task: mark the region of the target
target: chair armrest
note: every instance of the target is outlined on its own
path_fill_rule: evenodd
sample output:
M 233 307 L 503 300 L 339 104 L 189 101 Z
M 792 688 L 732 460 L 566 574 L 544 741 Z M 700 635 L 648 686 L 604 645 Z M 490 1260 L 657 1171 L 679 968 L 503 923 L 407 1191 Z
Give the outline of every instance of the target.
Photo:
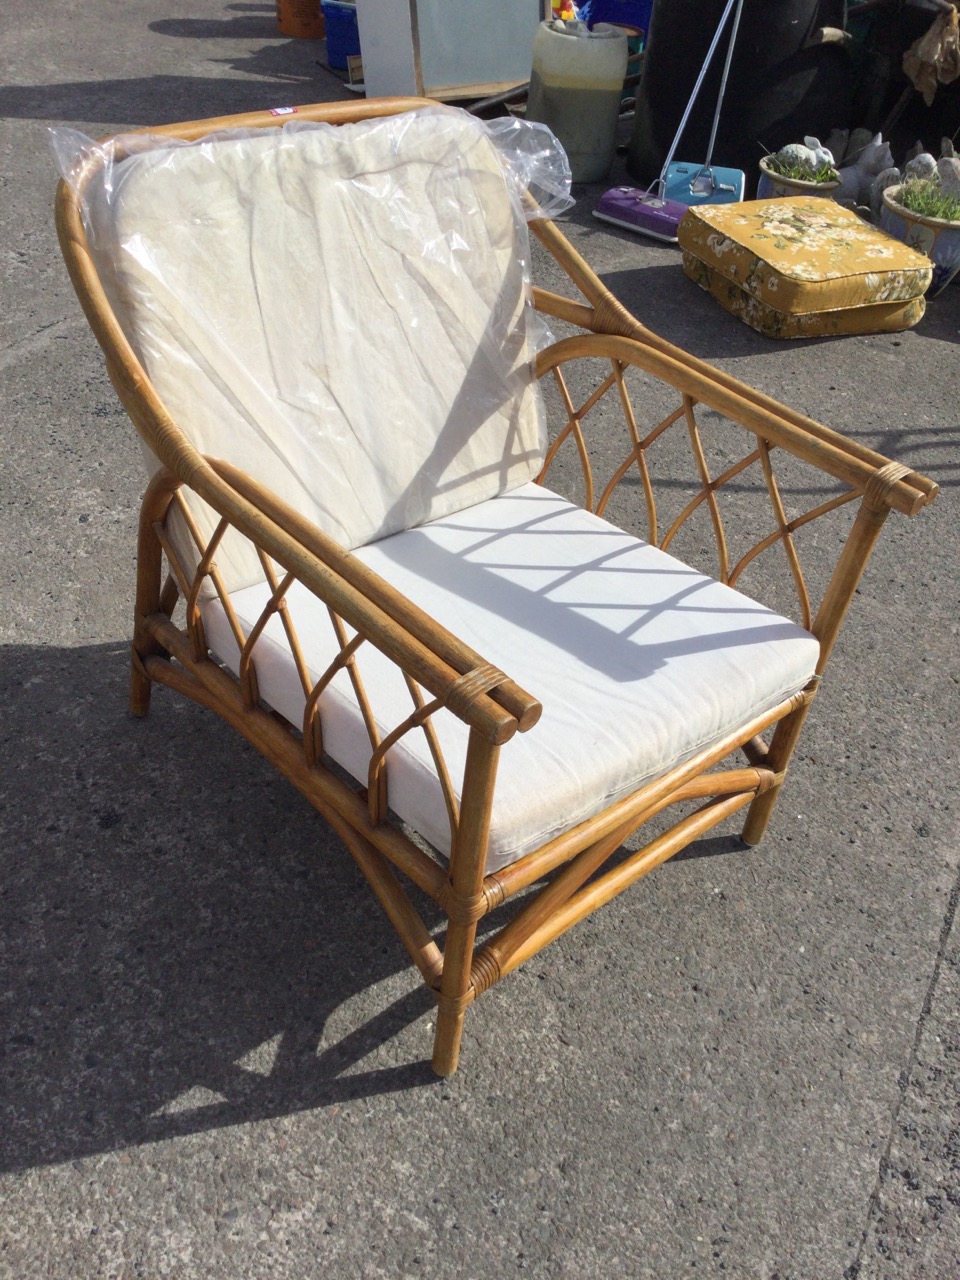
M 812 466 L 858 490 L 865 490 L 877 473 L 890 465 L 890 459 L 803 415 L 720 370 L 645 331 L 635 320 L 633 326 L 642 336 L 595 332 L 561 340 L 538 354 L 537 375 L 542 376 L 561 363 L 582 356 L 601 354 L 624 364 L 632 364 L 771 443 L 781 447 Z M 937 484 L 906 467 L 902 476 L 884 489 L 882 502 L 889 508 L 913 517 L 938 495 Z M 565 318 L 572 319 L 579 304 L 564 306 Z M 550 295 L 539 295 L 539 303 L 548 302 Z M 556 307 L 548 313 L 557 315 L 561 308 Z
M 893 509 L 912 516 L 935 498 L 939 488 L 932 481 L 801 415 L 645 332 L 628 314 L 620 325 L 615 300 L 607 298 L 594 309 L 570 300 L 537 293 L 537 304 L 565 321 L 590 327 L 588 332 L 560 339 L 538 354 L 536 372 L 542 378 L 549 374 L 565 418 L 548 451 L 540 480 L 547 480 L 561 451 L 574 452 L 582 477 L 584 505 L 600 517 L 628 474 L 646 517 L 648 541 L 698 566 L 709 539 L 688 523 L 697 512 L 708 514 L 717 556 L 716 578 L 730 586 L 740 586 L 741 576 L 774 547 L 781 547 L 796 591 L 796 619 L 820 641 L 822 671 L 886 515 Z M 830 556 L 819 556 L 810 564 L 824 589 L 811 592 L 801 561 L 797 533 L 849 505 L 859 508 L 847 535 L 839 523 L 831 527 L 839 557 L 823 578 Z M 761 496 L 762 519 L 744 518 L 750 491 Z M 767 603 L 784 612 L 779 587 Z M 663 483 L 661 504 L 655 491 L 657 471 Z M 688 554 L 673 549 L 685 538 Z M 816 495 L 807 511 L 803 495 Z M 664 521 L 661 506 L 672 512 Z
M 552 221 L 542 218 L 530 222 L 531 231 L 583 294 L 585 301 L 576 301 L 539 288 L 533 288 L 533 303 L 539 311 L 598 335 L 622 338 L 632 344 L 623 349 L 627 358 L 768 439 L 855 488 L 863 490 L 877 472 L 888 465 L 888 458 L 805 416 L 678 347 L 646 328 L 619 302 Z M 885 490 L 883 500 L 887 507 L 912 516 L 935 498 L 939 488 L 934 482 L 911 470 Z M 545 353 L 541 353 L 537 372 L 545 370 Z
M 207 481 L 197 475 L 193 487 L 211 506 L 334 609 L 346 621 L 459 717 L 489 740 L 500 744 L 537 723 L 543 708 L 539 702 L 322 531 L 241 470 L 219 459 L 204 459 L 211 473 Z

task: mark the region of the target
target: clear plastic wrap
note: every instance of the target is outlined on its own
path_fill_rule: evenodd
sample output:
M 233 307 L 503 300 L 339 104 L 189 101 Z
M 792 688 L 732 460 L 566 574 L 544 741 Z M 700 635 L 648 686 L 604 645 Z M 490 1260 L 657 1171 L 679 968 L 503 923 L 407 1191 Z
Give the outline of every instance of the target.
M 571 195 L 571 174 L 569 160 L 562 146 L 547 125 L 510 116 L 486 122 L 486 129 L 501 155 L 504 165 L 511 172 L 519 192 L 530 198 L 523 201 L 523 212 L 528 221 L 539 217 L 554 218 L 567 211 L 575 203 Z
M 437 107 L 340 126 L 292 120 L 276 128 L 229 130 L 192 142 L 134 133 L 97 144 L 71 130 L 51 130 L 62 174 L 82 195 L 88 243 L 116 316 L 170 413 L 200 451 L 240 466 L 348 547 L 359 545 L 460 509 L 531 479 L 542 462 L 546 431 L 532 361 L 550 336 L 530 304 L 528 219 L 555 215 L 570 205 L 567 158 L 547 128 L 515 120 L 485 123 L 456 108 Z M 239 585 L 261 574 L 252 562 L 227 575 Z
M 483 128 L 499 152 L 505 171 L 511 179 L 522 215 L 527 220 L 558 217 L 572 207 L 570 164 L 562 146 L 547 125 L 512 117 L 475 122 Z M 95 157 L 103 163 L 103 183 L 108 196 L 112 189 L 113 167 L 117 159 L 159 148 L 196 147 L 227 139 L 255 138 L 271 130 L 235 128 L 209 134 L 200 142 L 189 142 L 144 132 L 117 135 L 101 142 L 69 127 L 53 127 L 48 130 L 59 172 L 77 190 L 85 164 Z M 293 118 L 287 119 L 273 130 L 293 134 L 303 131 L 340 127 Z M 462 112 L 439 104 L 425 110 L 429 113 Z

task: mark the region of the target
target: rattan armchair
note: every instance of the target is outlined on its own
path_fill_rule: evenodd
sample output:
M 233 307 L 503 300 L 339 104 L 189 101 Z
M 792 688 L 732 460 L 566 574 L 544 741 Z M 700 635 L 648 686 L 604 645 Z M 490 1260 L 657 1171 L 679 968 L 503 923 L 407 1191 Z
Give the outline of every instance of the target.
M 57 194 L 57 223 L 66 264 L 117 391 L 147 448 L 150 478 L 142 504 L 132 656 L 131 710 L 146 716 L 154 684 L 173 688 L 227 719 L 326 817 L 358 864 L 439 1005 L 433 1063 L 441 1075 L 455 1071 L 466 1009 L 499 979 L 666 859 L 742 809 L 744 841 L 761 839 L 841 624 L 888 512 L 914 515 L 936 496 L 934 483 L 761 394 L 657 337 L 626 312 L 549 219 L 530 220 L 540 260 L 569 280 L 575 297 L 531 285 L 522 200 L 483 125 L 465 113 L 410 99 L 298 108 L 297 119 L 330 127 L 281 131 L 271 112 L 169 126 L 86 151 Z M 808 583 L 802 543 L 813 526 L 837 552 L 820 590 Z M 446 929 L 431 932 L 412 903 L 410 883 L 440 906 Z M 773 561 L 772 605 L 756 600 Z M 534 309 L 556 332 L 537 338 Z M 709 540 L 713 568 L 693 563 Z

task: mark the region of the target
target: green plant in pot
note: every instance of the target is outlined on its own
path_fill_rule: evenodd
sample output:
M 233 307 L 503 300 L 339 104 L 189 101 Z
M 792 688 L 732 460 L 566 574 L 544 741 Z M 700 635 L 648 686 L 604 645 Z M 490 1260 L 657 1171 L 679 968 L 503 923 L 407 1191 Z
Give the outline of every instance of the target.
M 915 178 L 884 190 L 879 224 L 887 232 L 929 257 L 934 265 L 933 278 L 927 296 L 935 296 L 960 272 L 960 183 L 946 182 L 939 173 L 929 178 Z
M 762 158 L 759 163 L 760 171 L 757 193 L 759 199 L 784 196 L 800 195 L 831 196 L 839 185 L 840 180 L 831 152 L 820 144 L 817 138 L 806 138 L 803 143 L 792 143 Z

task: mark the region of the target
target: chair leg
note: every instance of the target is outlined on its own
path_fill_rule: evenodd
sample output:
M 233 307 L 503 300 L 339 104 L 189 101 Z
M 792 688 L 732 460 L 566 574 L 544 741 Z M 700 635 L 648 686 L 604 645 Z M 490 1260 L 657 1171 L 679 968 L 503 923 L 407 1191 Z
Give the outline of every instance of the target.
M 149 711 L 152 683 L 144 665 L 144 659 L 161 651 L 159 645 L 146 631 L 143 620 L 161 609 L 159 585 L 161 562 L 161 551 L 159 542 L 154 538 L 155 547 L 150 547 L 147 540 L 141 536 L 137 566 L 137 605 L 134 621 L 134 632 L 131 648 L 131 663 L 129 708 L 132 715 L 139 718 L 145 717 Z
M 176 600 L 175 587 L 172 595 L 168 588 L 161 589 L 163 551 L 154 526 L 163 519 L 179 481 L 163 470 L 155 476 L 148 487 L 141 507 L 137 551 L 135 616 L 132 646 L 129 706 L 132 715 L 139 718 L 148 715 L 152 685 L 143 663 L 143 658 L 163 651 L 153 638 L 145 633 L 143 620 L 162 610 L 170 615 Z
M 777 725 L 765 762 L 779 777 L 774 785 L 754 799 L 748 810 L 741 837 L 745 844 L 755 845 L 763 838 L 779 796 L 787 769 L 813 698 L 808 698 L 799 708 L 782 719 Z
M 864 497 L 811 629 L 820 642 L 820 659 L 817 666 L 817 678 L 821 675 L 827 663 L 841 625 L 890 509 L 886 503 L 886 495 L 907 472 L 901 463 L 888 463 L 877 471 L 865 487 Z M 766 762 L 781 776 L 775 786 L 755 799 L 748 812 L 741 838 L 748 844 L 758 843 L 765 831 L 781 788 L 783 779 L 815 690 L 815 685 L 810 688 L 806 702 L 777 725 Z
M 149 563 L 154 557 L 153 548 L 146 548 L 144 544 L 146 540 L 141 537 L 137 568 L 137 606 L 134 619 L 134 632 L 131 648 L 131 662 L 129 708 L 132 715 L 139 718 L 145 717 L 149 711 L 152 687 L 152 683 L 144 665 L 144 658 L 159 651 L 158 645 L 146 632 L 143 619 L 158 611 L 160 606 L 160 596 L 156 584 L 159 579 L 160 559 L 160 548 L 157 542 L 155 552 L 156 564 Z
M 136 643 L 131 646 L 131 661 L 129 705 L 130 714 L 138 719 L 148 716 L 152 687 L 152 683 L 144 668 Z
M 433 1070 L 440 1076 L 451 1076 L 457 1070 L 465 1015 L 467 1005 L 465 1000 L 447 997 L 442 992 L 440 997 L 432 1060 Z
M 432 1065 L 437 1074 L 445 1077 L 457 1069 L 465 1012 L 472 1000 L 471 981 L 478 920 L 486 912 L 486 899 L 481 890 L 499 747 L 481 738 L 474 729 L 471 733 L 467 754 L 459 827 L 450 862 L 450 877 L 442 905 L 447 913 L 449 923 L 445 941 Z
M 477 927 L 476 919 L 455 921 L 451 919 L 448 926 L 438 998 L 438 1014 L 432 1061 L 433 1070 L 440 1076 L 450 1076 L 457 1068 L 466 1010 L 472 1002 L 474 994 L 471 990 Z

